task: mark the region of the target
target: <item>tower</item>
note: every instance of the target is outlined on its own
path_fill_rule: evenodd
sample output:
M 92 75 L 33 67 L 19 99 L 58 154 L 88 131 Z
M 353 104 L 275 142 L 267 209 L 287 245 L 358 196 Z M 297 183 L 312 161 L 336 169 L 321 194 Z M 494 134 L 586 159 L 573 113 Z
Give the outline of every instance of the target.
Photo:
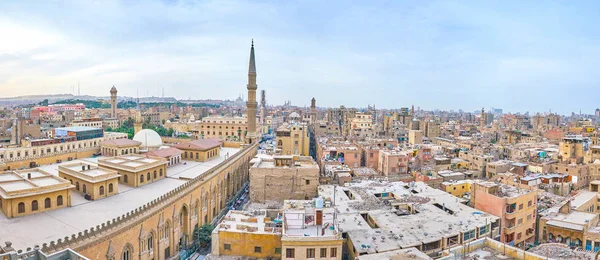
M 485 127 L 485 112 L 483 107 L 481 111 L 480 127 L 481 128 L 480 131 Z
M 265 118 L 266 100 L 266 94 L 265 90 L 261 90 L 261 98 L 260 117 L 260 134 L 265 133 L 265 128 L 264 126 L 265 122 Z
M 314 125 L 316 124 L 316 99 L 313 97 L 311 100 L 311 110 L 310 114 L 311 120 L 311 124 Z
M 114 85 L 113 86 L 110 91 L 111 99 L 111 118 L 117 118 L 116 107 L 117 109 L 117 90 Z
M 256 97 L 256 92 L 257 88 L 256 81 L 256 70 L 254 49 L 253 40 L 252 41 L 250 55 L 248 77 L 248 82 L 247 87 L 248 93 L 247 108 L 248 128 L 246 136 L 246 143 L 250 144 L 256 141 L 256 110 L 257 106 Z

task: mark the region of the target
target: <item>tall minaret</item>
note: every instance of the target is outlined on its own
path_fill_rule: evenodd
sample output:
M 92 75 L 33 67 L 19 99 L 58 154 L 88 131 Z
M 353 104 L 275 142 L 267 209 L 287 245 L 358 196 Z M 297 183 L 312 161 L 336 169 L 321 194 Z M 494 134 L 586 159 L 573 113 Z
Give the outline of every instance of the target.
M 311 100 L 311 109 L 310 114 L 311 124 L 314 125 L 316 124 L 316 99 L 313 97 Z
M 481 115 L 480 128 L 481 128 L 480 131 L 485 127 L 485 114 L 484 109 L 483 107 L 481 111 Z
M 247 111 L 248 125 L 248 130 L 246 136 L 246 143 L 250 144 L 256 141 L 256 110 L 257 106 L 256 97 L 256 92 L 257 88 L 256 81 L 256 70 L 254 49 L 253 40 L 252 41 L 249 65 L 247 90 L 248 89 Z
M 265 122 L 265 118 L 266 100 L 266 94 L 265 90 L 261 90 L 261 98 L 260 117 L 260 131 L 258 131 L 262 134 L 265 133 L 265 128 L 264 126 Z
M 117 90 L 114 85 L 113 86 L 110 91 L 111 97 L 111 118 L 117 118 L 117 112 L 116 114 L 117 104 Z

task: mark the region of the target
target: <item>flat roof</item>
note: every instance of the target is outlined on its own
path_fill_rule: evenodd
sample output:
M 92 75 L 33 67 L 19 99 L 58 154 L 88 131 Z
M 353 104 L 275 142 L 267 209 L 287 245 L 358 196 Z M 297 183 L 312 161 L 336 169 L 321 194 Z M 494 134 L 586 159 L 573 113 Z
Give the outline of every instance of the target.
M 82 160 L 77 160 L 77 161 L 65 163 L 58 166 L 59 171 L 67 175 L 87 181 L 93 183 L 103 181 L 110 179 L 118 178 L 120 175 L 116 171 L 109 169 L 98 167 L 97 164 Z
M 9 199 L 29 196 L 43 194 L 72 188 L 71 183 L 67 181 L 52 175 L 49 173 L 37 168 L 33 169 L 29 169 L 20 171 L 12 171 L 0 172 L 0 197 L 4 199 Z
M 133 172 L 137 172 L 141 171 L 158 166 L 167 164 L 167 160 L 163 158 L 156 157 L 152 157 L 141 155 L 135 155 L 125 155 L 107 158 L 103 157 L 98 159 L 98 165 L 101 167 L 113 168 Z
M 586 190 L 582 191 L 573 197 L 571 201 L 571 206 L 577 208 L 581 206 L 592 199 L 596 197 L 597 197 L 598 193 L 597 192 L 585 191 Z
M 267 217 L 266 210 L 261 210 L 254 212 L 234 210 L 230 210 L 223 218 L 215 228 L 213 232 L 225 231 L 229 232 L 246 233 L 281 235 L 282 227 L 276 227 L 276 221 L 281 222 L 281 218 L 275 218 L 275 221 L 269 217 Z
M 373 253 L 417 246 L 423 243 L 428 243 L 451 237 L 489 225 L 500 218 L 464 205 L 464 200 L 440 190 L 432 188 L 422 182 L 407 183 L 398 182 L 363 181 L 358 183 L 348 183 L 346 187 L 323 185 L 319 186 L 319 195 L 325 198 L 335 199 L 335 207 L 338 211 L 338 224 L 340 232 L 347 232 L 357 252 L 362 253 Z M 409 205 L 410 203 L 419 213 L 404 215 L 397 215 L 393 206 Z M 367 223 L 361 214 L 367 214 L 379 227 L 373 228 Z M 350 199 L 346 193 L 350 193 L 354 199 Z M 445 210 L 452 210 L 452 215 Z M 388 200 L 389 204 L 383 201 Z
M 72 191 L 72 206 L 37 214 L 8 219 L 0 213 L 0 237 L 6 238 L 12 242 L 15 249 L 23 249 L 55 240 L 80 232 L 122 215 L 149 202 L 182 185 L 187 180 L 178 176 L 195 177 L 224 161 L 227 151 L 231 155 L 241 149 L 227 148 L 221 150 L 220 155 L 204 163 L 198 162 L 177 165 L 168 169 L 167 174 L 168 178 L 160 179 L 155 182 L 135 188 L 124 185 L 119 185 L 119 193 L 101 200 L 91 201 L 85 200 L 81 194 Z M 58 176 L 58 164 L 52 164 L 40 167 L 54 176 Z M 99 158 L 87 158 L 82 160 L 93 163 L 97 162 Z

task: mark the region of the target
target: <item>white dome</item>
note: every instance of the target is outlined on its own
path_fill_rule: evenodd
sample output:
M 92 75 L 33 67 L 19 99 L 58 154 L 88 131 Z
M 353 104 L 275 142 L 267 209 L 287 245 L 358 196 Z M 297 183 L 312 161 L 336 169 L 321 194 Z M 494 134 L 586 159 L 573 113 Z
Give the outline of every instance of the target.
M 162 140 L 158 133 L 156 131 L 149 129 L 143 129 L 134 135 L 133 140 L 140 142 L 141 142 L 140 148 L 145 149 L 146 147 L 153 148 L 158 148 L 162 146 L 163 145 Z

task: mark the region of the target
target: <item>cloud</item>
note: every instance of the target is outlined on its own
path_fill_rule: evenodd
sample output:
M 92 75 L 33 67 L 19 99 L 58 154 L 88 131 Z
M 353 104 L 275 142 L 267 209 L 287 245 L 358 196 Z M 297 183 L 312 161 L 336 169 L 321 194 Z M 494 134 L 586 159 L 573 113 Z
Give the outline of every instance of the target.
M 160 95 L 163 87 L 169 90 L 166 94 L 181 98 L 234 98 L 245 91 L 250 38 L 255 38 L 256 44 L 259 89 L 266 89 L 268 102 L 278 104 L 290 99 L 296 105 L 308 105 L 310 98 L 315 97 L 319 105 L 364 107 L 368 104 L 391 108 L 417 106 L 429 109 L 475 109 L 492 105 L 510 111 L 545 111 L 550 108 L 565 113 L 582 109 L 589 111 L 595 109 L 592 96 L 580 94 L 598 89 L 598 81 L 594 75 L 599 59 L 597 18 L 594 11 L 600 6 L 595 1 L 564 5 L 544 2 L 440 1 L 419 2 L 379 1 L 350 4 L 344 1 L 247 1 L 109 1 L 75 1 L 55 3 L 21 1 L 0 3 L 0 33 L 6 41 L 0 41 L 0 96 L 13 96 L 31 93 L 65 93 L 80 81 L 84 94 L 105 95 L 113 84 L 117 86 L 120 95 Z

